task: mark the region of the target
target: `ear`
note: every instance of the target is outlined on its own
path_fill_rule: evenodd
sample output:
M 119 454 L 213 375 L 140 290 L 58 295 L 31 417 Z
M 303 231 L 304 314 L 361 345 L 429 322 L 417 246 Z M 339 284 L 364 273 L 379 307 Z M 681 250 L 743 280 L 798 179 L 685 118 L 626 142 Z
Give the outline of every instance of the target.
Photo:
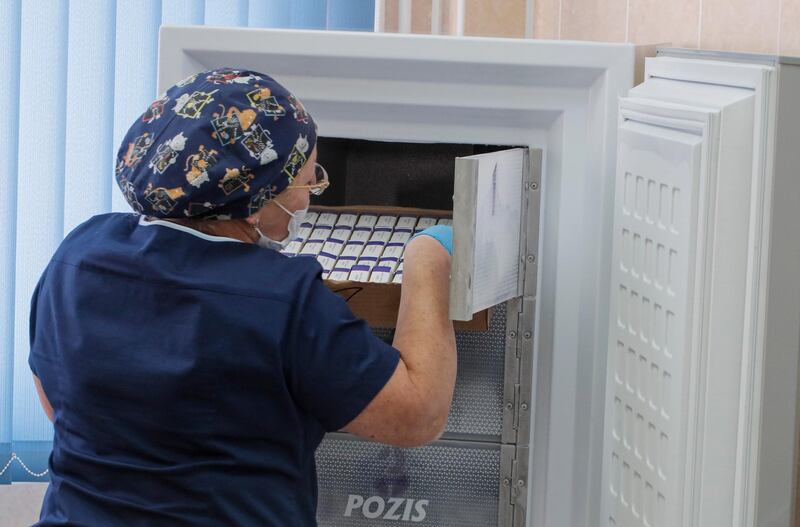
M 243 219 L 251 226 L 258 226 L 260 221 L 260 215 L 264 206 L 266 206 L 266 202 L 262 207 L 254 213 Z

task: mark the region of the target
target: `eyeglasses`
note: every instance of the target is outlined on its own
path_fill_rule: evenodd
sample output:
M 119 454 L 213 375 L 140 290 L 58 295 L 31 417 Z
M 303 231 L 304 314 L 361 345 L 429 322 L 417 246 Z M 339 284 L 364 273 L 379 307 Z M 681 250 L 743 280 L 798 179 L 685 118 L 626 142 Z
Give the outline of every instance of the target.
M 315 183 L 311 185 L 302 185 L 292 186 L 293 189 L 308 189 L 312 194 L 317 196 L 321 195 L 326 188 L 330 185 L 327 172 L 319 163 L 315 163 Z

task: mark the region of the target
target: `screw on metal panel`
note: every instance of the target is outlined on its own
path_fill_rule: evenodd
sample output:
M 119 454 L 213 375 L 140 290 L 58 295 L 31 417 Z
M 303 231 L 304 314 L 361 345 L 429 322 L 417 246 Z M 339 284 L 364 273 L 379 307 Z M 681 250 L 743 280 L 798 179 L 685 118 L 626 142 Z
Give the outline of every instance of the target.
M 534 190 L 538 189 L 538 185 L 537 182 L 531 182 L 530 185 L 530 190 Z
M 510 331 L 509 336 L 512 339 L 516 339 L 517 335 L 516 331 L 512 331 L 514 330 Z
M 509 478 L 504 478 L 503 481 L 503 485 L 506 486 L 510 486 L 511 482 Z
M 521 410 L 525 411 L 529 408 L 528 407 L 527 403 L 522 403 L 520 406 Z
M 523 336 L 524 336 L 525 339 L 530 339 L 532 335 L 530 331 L 526 331 Z
M 507 402 L 505 406 L 505 408 L 508 410 L 510 410 L 514 407 L 513 406 L 512 402 Z
M 520 487 L 524 487 L 525 483 L 524 480 L 520 479 L 519 479 L 517 483 L 517 486 Z
M 529 263 L 533 263 L 535 260 L 535 256 L 533 255 L 527 255 L 526 260 Z

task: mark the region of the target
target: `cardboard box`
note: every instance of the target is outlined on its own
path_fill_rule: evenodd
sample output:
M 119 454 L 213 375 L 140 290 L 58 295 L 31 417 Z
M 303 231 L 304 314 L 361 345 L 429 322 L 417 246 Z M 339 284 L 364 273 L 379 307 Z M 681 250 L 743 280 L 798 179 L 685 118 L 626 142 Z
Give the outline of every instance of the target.
M 341 281 L 331 280 L 324 280 L 325 285 L 332 291 L 345 298 L 354 314 L 365 320 L 374 327 L 392 328 L 396 326 L 397 314 L 400 302 L 401 284 L 390 283 L 359 282 L 348 280 Z M 317 212 L 347 213 L 385 215 L 432 217 L 439 219 L 452 217 L 452 211 L 394 207 L 368 206 L 353 206 L 331 207 L 315 206 L 310 209 Z M 489 319 L 491 309 L 487 309 L 475 314 L 472 320 L 466 322 L 454 321 L 455 330 L 484 331 L 488 329 Z

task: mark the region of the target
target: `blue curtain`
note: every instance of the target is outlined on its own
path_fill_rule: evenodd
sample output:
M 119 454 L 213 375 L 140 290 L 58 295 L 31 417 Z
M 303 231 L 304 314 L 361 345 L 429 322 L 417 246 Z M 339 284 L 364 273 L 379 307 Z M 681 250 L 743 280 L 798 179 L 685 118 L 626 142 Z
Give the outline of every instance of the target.
M 113 181 L 113 158 L 118 145 L 131 123 L 156 95 L 157 36 L 161 24 L 265 27 L 372 31 L 374 15 L 374 0 L 1 0 L 0 15 L 4 27 L 0 34 L 0 165 L 0 343 L 0 483 L 48 480 L 47 463 L 52 444 L 52 427 L 39 404 L 28 365 L 28 319 L 31 294 L 40 275 L 58 244 L 74 227 L 92 215 L 110 211 L 128 211 L 128 207 Z

